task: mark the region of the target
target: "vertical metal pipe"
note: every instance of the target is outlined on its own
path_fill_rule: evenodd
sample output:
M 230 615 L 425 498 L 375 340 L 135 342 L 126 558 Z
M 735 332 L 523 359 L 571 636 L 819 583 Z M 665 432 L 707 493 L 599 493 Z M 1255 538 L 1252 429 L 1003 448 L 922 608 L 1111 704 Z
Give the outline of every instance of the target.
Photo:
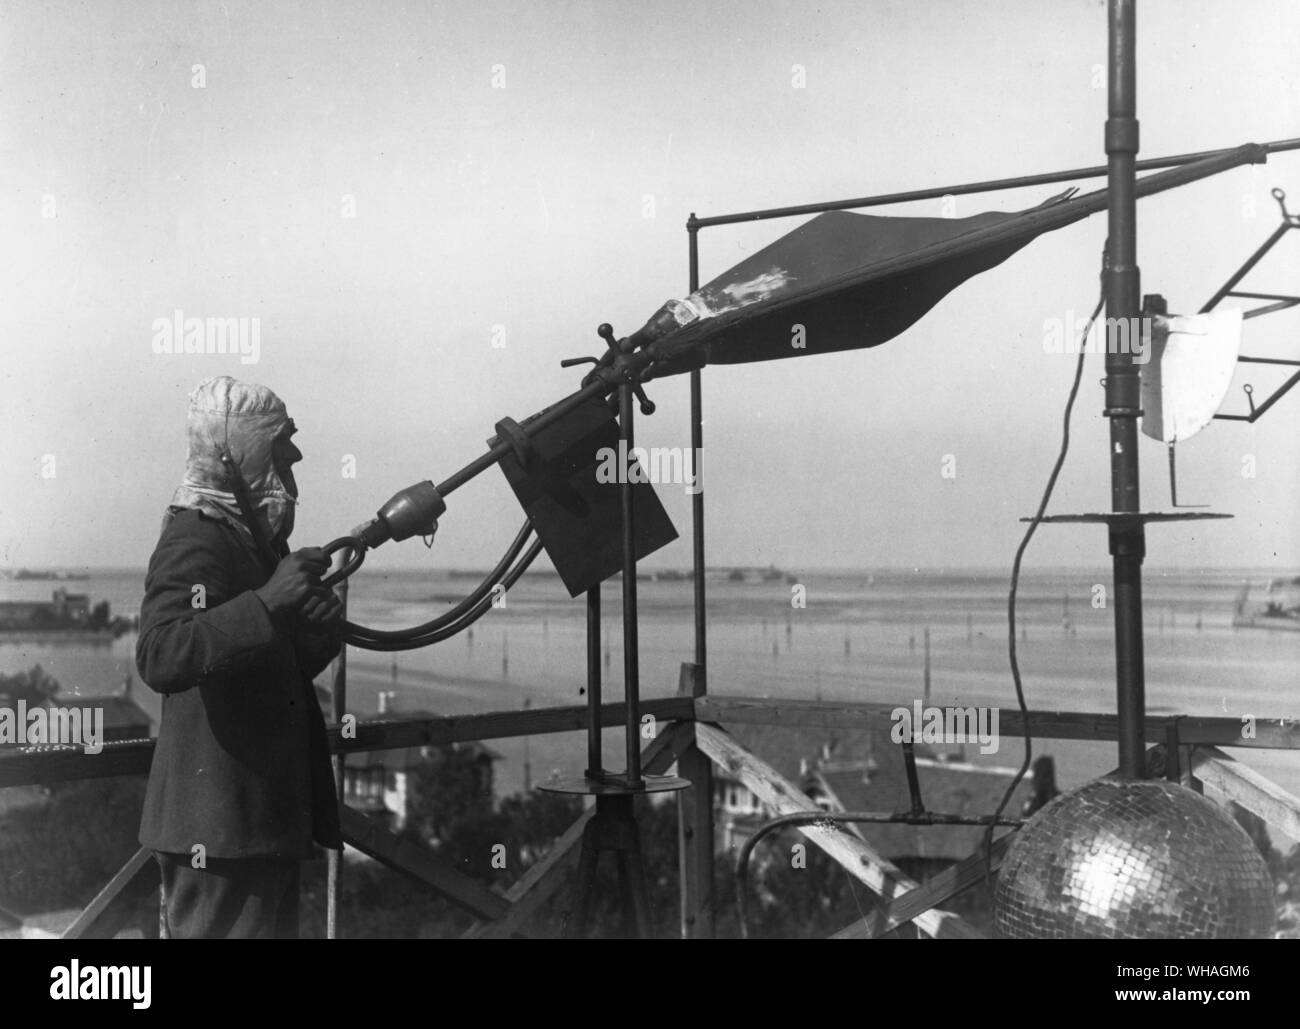
M 629 474 L 621 485 L 623 562 L 622 579 L 624 666 L 625 687 L 627 778 L 628 785 L 636 788 L 642 785 L 639 738 L 639 675 L 635 529 L 633 484 Z M 634 445 L 633 420 L 633 390 L 630 383 L 625 383 L 619 388 L 620 436 L 626 454 L 631 455 Z
M 681 888 L 681 934 L 683 938 L 714 938 L 716 926 L 714 867 L 715 844 L 713 814 L 713 768 L 711 759 L 693 742 L 679 756 L 678 773 L 692 783 L 692 788 L 679 794 L 679 852 Z M 691 434 L 697 491 L 692 498 L 694 630 L 694 666 L 688 679 L 684 675 L 681 690 L 693 698 L 705 695 L 707 688 L 707 668 L 704 503 L 702 472 L 702 399 L 700 370 L 690 372 L 690 402 Z M 689 249 L 689 289 L 693 294 L 699 287 L 699 223 L 693 211 L 687 222 Z
M 341 895 L 341 851 L 330 849 L 327 853 L 327 910 L 326 927 L 327 939 L 338 939 L 338 912 Z M 333 664 L 331 700 L 332 718 L 334 725 L 341 723 L 346 711 L 347 659 L 347 646 L 343 644 Z M 338 801 L 342 804 L 344 793 L 344 755 L 338 753 L 332 757 L 332 768 Z M 333 587 L 343 607 L 343 618 L 347 619 L 348 579 L 344 578 Z M 337 567 L 344 567 L 353 557 L 351 549 L 345 548 L 336 554 Z
M 707 684 L 707 671 L 704 510 L 704 499 L 702 477 L 702 396 L 701 373 L 698 369 L 690 372 L 690 402 L 691 440 L 696 490 L 692 497 L 694 633 L 694 656 L 698 676 Z M 699 267 L 698 228 L 696 217 L 693 211 L 687 223 L 689 246 L 689 292 L 694 293 L 699 287 Z
M 924 630 L 924 653 L 923 676 L 923 690 L 924 706 L 928 708 L 931 695 L 931 651 L 930 647 L 931 637 L 930 629 L 928 625 Z
M 1136 259 L 1136 157 L 1139 147 L 1136 107 L 1135 0 L 1110 0 L 1108 24 L 1108 118 L 1105 130 L 1109 195 L 1106 288 L 1107 327 L 1105 413 L 1109 420 L 1112 508 L 1116 513 L 1140 511 L 1137 418 L 1140 414 L 1140 380 L 1132 334 L 1140 333 L 1140 274 Z M 1109 541 L 1113 563 L 1120 774 L 1131 779 L 1144 776 L 1144 672 L 1141 571 L 1146 539 L 1141 521 L 1134 521 L 1110 526 Z
M 588 722 L 588 762 L 585 774 L 587 778 L 598 778 L 603 774 L 602 759 L 600 711 L 602 686 L 601 671 L 601 602 L 600 587 L 598 583 L 587 591 L 587 700 Z
M 692 789 L 679 795 L 678 803 L 681 898 L 681 934 L 683 938 L 713 938 L 715 934 L 714 876 L 713 772 L 711 759 L 693 743 L 679 756 L 678 773 L 692 782 Z M 684 677 L 681 688 L 692 697 L 703 697 L 707 690 L 707 618 L 705 570 L 704 500 L 702 472 L 703 444 L 701 371 L 690 372 L 690 406 L 691 440 L 696 491 L 692 497 L 692 543 L 694 623 L 694 667 L 688 680 Z M 688 219 L 689 293 L 699 289 L 699 222 L 693 211 Z

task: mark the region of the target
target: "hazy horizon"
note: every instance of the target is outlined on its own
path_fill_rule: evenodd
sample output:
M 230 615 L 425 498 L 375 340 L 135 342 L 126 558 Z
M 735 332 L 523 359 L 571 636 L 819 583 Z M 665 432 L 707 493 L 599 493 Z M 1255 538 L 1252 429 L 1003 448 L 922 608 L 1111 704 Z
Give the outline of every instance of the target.
M 787 567 L 775 566 L 781 571 L 845 576 L 910 573 L 936 575 L 945 573 L 1010 577 L 1010 563 L 1005 567 L 994 565 L 967 565 L 922 566 L 904 565 L 845 566 L 808 565 L 795 563 Z M 1278 577 L 1300 572 L 1300 566 L 1247 566 L 1239 565 L 1205 566 L 1155 565 L 1148 562 L 1143 566 L 1145 572 L 1184 575 L 1246 573 Z M 486 574 L 492 567 L 486 564 L 482 566 L 452 565 L 429 568 L 406 566 L 364 566 L 350 578 L 384 575 Z M 20 570 L 38 573 L 134 574 L 146 570 L 147 560 L 137 565 L 119 565 L 103 566 L 86 565 L 4 566 L 0 571 L 8 575 Z M 1021 577 L 1074 573 L 1094 567 L 1110 567 L 1110 558 L 1091 564 L 1049 566 L 1024 564 L 1021 570 Z M 639 563 L 637 567 L 648 572 L 663 571 L 691 572 L 691 566 L 660 562 L 651 557 Z M 705 567 L 709 571 L 722 571 L 734 568 L 765 569 L 773 565 L 758 565 L 741 562 L 724 564 L 711 562 Z M 558 575 L 543 554 L 524 574 Z

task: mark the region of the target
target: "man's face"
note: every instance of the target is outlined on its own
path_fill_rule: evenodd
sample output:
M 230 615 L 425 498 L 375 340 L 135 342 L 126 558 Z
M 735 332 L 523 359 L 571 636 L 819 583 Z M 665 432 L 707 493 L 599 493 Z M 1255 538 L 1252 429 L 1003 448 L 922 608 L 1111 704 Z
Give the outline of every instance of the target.
M 292 466 L 302 459 L 303 455 L 291 438 L 294 428 L 292 426 L 274 440 L 272 450 L 272 459 L 277 473 L 289 494 L 296 499 L 298 494 L 298 489 Z M 295 505 L 290 504 L 286 513 L 283 534 L 286 539 L 293 532 Z

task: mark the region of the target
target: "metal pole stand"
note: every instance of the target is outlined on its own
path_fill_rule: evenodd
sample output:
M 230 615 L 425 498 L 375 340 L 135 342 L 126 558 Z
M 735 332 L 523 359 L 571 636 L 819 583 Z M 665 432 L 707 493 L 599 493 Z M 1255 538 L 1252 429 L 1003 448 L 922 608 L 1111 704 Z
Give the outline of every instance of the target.
M 566 938 L 586 936 L 600 851 L 613 852 L 616 861 L 626 934 L 633 938 L 648 938 L 652 933 L 648 895 L 633 799 L 636 794 L 679 791 L 692 784 L 676 776 L 646 775 L 642 773 L 640 746 L 638 625 L 636 583 L 636 536 L 631 476 L 627 475 L 621 485 L 623 566 L 622 570 L 626 772 L 608 773 L 602 767 L 601 737 L 600 586 L 587 591 L 587 710 L 588 758 L 586 774 L 579 778 L 553 780 L 538 786 L 542 791 L 595 797 L 595 814 L 584 829 L 580 851 L 578 893 L 575 915 L 565 928 Z M 655 409 L 642 390 L 634 370 L 618 358 L 612 360 L 622 379 L 618 388 L 620 440 L 626 453 L 633 453 L 633 399 L 639 399 L 643 414 Z M 598 330 L 613 355 L 626 356 L 625 343 L 616 342 L 611 326 L 603 323 Z
M 548 792 L 595 796 L 595 814 L 583 830 L 579 861 L 576 905 L 564 931 L 565 938 L 584 938 L 588 932 L 592 899 L 595 894 L 600 852 L 611 852 L 615 858 L 625 937 L 645 939 L 653 935 L 646 879 L 633 798 L 638 794 L 681 790 L 691 785 L 686 780 L 670 776 L 644 776 L 641 789 L 630 788 L 610 777 L 602 781 L 588 778 L 553 781 L 539 787 Z

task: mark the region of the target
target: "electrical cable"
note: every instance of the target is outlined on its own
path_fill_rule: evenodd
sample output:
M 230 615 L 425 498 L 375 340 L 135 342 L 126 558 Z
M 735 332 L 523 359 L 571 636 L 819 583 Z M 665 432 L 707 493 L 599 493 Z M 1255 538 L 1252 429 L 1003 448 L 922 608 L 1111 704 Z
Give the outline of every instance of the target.
M 485 594 L 464 616 L 452 623 L 422 634 L 396 639 L 379 639 L 369 636 L 362 636 L 349 632 L 344 634 L 343 640 L 350 645 L 373 651 L 400 651 L 416 649 L 438 643 L 450 638 L 469 627 L 486 613 L 492 606 L 494 598 Z M 543 543 L 537 539 L 498 584 L 508 591 L 542 551 Z
M 351 622 L 343 622 L 343 630 L 352 638 L 362 638 L 383 641 L 398 641 L 407 640 L 437 631 L 460 620 L 498 584 L 520 553 L 532 532 L 530 521 L 525 522 L 499 562 L 486 576 L 475 589 L 450 610 L 427 622 L 400 630 L 382 630 L 359 625 Z
M 992 846 L 994 829 L 1003 812 L 1028 771 L 1032 760 L 1032 736 L 1019 665 L 1016 640 L 1016 604 L 1022 560 L 1028 546 L 1044 516 L 1069 450 L 1071 415 L 1081 382 L 1088 337 L 1105 304 L 1105 262 L 1103 258 L 1103 285 L 1098 301 L 1084 328 L 1079 344 L 1079 353 L 1073 380 L 1063 414 L 1061 447 L 1036 511 L 1015 554 L 1008 597 L 1009 660 L 1023 729 L 1024 755 L 1021 765 L 1004 794 L 985 833 L 985 880 L 991 903 L 994 897 L 992 878 Z

